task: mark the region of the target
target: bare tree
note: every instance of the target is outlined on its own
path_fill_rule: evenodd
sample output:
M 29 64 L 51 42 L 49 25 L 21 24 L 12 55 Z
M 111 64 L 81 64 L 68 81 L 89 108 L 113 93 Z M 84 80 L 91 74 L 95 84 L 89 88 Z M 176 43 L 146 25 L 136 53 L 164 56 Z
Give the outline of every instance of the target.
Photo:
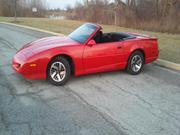
M 115 0 L 111 3 L 106 0 L 84 0 L 84 2 L 82 3 L 77 3 L 74 9 L 71 10 L 73 17 L 69 19 L 75 19 L 88 21 L 95 22 L 99 23 L 112 24 L 128 27 L 137 28 L 154 31 L 164 31 L 173 33 L 176 32 L 180 32 L 179 24 L 180 16 L 179 18 L 180 10 L 180 1 L 178 0 Z
M 39 15 L 39 17 L 41 16 L 45 16 L 46 6 L 46 2 L 43 0 L 0 0 L 0 4 L 1 8 L 0 7 L 0 12 L 2 16 L 12 16 L 10 17 L 14 16 L 16 21 L 16 17 L 19 16 L 33 16 L 32 9 L 32 7 L 36 7 L 38 10 L 37 15 L 36 13 L 37 18 Z

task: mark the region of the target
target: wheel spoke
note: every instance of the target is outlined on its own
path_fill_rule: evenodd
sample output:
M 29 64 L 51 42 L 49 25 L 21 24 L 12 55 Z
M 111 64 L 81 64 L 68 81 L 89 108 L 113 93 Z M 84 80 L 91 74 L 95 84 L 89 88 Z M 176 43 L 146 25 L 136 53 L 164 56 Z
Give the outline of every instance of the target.
M 131 63 L 134 64 L 135 63 L 135 59 L 133 58 Z
M 65 71 L 61 71 L 60 74 L 61 75 L 65 75 Z
M 56 72 L 55 70 L 51 76 L 53 79 L 55 77 L 57 73 Z
M 58 70 L 58 67 L 54 65 L 51 67 L 56 70 Z
M 136 64 L 135 66 L 138 71 L 140 68 L 140 66 Z
M 135 63 L 140 64 L 141 64 L 142 60 L 140 59 Z
M 132 68 L 134 72 L 135 70 L 136 72 L 136 68 L 134 64 Z
M 63 79 L 60 77 L 60 74 L 57 74 L 57 78 L 59 82 L 60 81 Z
M 136 62 L 138 60 L 138 56 L 136 54 L 135 59 Z
M 63 65 L 61 64 L 59 64 L 59 70 L 61 71 L 63 67 Z
M 54 64 L 57 66 L 57 72 L 59 69 L 59 63 Z

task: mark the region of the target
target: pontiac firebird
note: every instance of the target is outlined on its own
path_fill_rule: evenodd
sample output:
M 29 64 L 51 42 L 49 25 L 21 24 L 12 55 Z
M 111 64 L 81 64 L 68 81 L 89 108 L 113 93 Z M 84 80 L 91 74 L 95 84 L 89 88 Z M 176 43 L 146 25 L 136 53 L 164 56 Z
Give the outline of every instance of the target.
M 90 23 L 86 23 L 78 28 L 73 32 L 66 37 L 56 36 L 44 38 L 38 40 L 27 44 L 18 51 L 13 58 L 12 62 L 12 66 L 15 71 L 21 74 L 26 78 L 31 79 L 48 79 L 52 84 L 57 85 L 63 85 L 67 82 L 71 75 L 77 76 L 87 74 L 110 71 L 127 69 L 125 70 L 130 74 L 135 75 L 139 74 L 142 70 L 144 65 L 156 60 L 159 54 L 157 38 L 139 34 L 135 33 L 125 33 L 119 32 L 103 33 L 100 25 Z

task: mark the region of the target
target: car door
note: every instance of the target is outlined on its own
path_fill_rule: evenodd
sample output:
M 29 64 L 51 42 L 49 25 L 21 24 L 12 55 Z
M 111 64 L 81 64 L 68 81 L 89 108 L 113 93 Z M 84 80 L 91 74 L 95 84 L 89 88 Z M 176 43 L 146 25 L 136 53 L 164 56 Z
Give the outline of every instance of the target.
M 121 69 L 120 64 L 122 60 L 123 54 L 123 42 L 113 42 L 109 43 L 106 43 L 96 44 L 92 46 L 85 45 L 83 56 L 83 60 L 84 68 L 86 73 L 93 73 L 97 72 L 110 71 L 118 69 Z

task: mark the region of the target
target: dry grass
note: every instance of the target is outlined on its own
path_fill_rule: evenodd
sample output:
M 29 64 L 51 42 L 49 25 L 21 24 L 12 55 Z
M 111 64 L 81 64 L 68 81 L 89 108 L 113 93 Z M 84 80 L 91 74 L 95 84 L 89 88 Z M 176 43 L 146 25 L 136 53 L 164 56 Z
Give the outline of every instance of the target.
M 154 32 L 146 31 L 139 30 L 126 28 L 113 26 L 109 25 L 102 25 L 105 32 L 115 31 L 124 32 L 137 32 L 154 36 L 158 37 L 159 41 L 160 54 L 160 58 L 166 60 L 171 61 L 176 63 L 180 63 L 180 34 L 171 34 Z M 70 33 L 72 31 L 77 27 L 84 23 L 85 22 L 80 21 L 64 20 L 52 20 L 45 18 L 18 18 L 18 22 L 13 22 L 13 18 L 10 18 L 0 17 L 0 21 L 11 22 L 24 25 L 35 27 L 43 29 L 61 33 L 66 34 Z

